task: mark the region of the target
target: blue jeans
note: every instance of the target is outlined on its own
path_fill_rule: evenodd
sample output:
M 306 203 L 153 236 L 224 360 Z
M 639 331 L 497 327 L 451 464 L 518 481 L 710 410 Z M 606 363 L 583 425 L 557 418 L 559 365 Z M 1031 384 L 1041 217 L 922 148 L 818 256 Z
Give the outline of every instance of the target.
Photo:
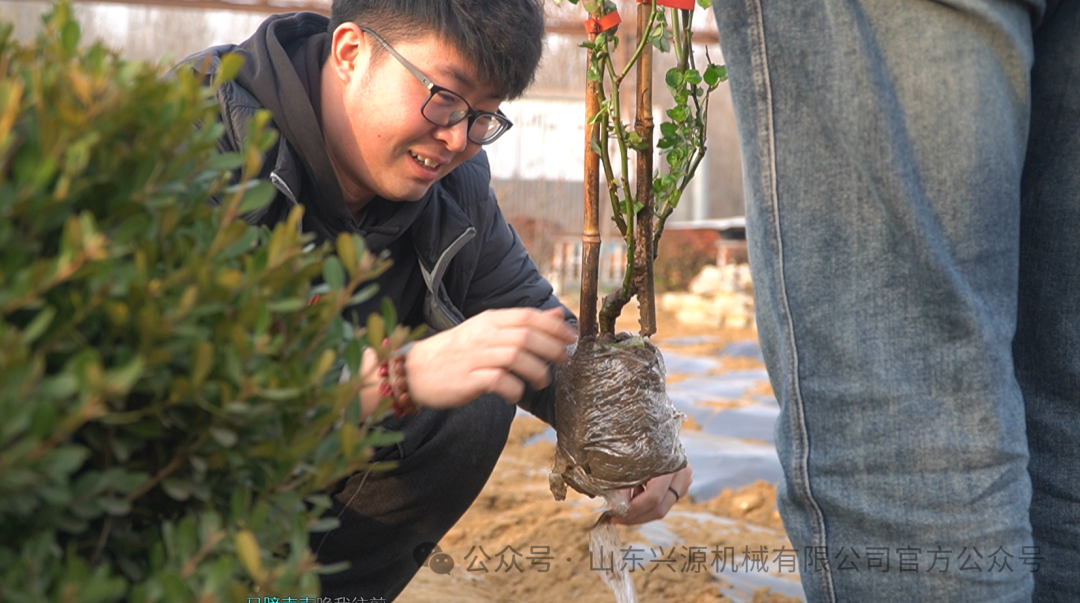
M 781 514 L 797 552 L 807 598 L 815 602 L 999 602 L 1080 600 L 1080 1 L 944 0 L 713 0 L 739 124 L 744 164 L 749 246 L 763 351 L 781 408 L 776 440 L 785 475 L 777 496 Z

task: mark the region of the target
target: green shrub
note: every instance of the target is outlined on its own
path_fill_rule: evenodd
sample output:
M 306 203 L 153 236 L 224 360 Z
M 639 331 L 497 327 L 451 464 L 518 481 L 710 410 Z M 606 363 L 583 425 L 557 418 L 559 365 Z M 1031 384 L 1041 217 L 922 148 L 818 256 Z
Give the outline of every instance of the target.
M 319 516 L 330 504 L 325 487 L 364 467 L 372 446 L 397 440 L 358 421 L 357 379 L 340 381 L 342 364 L 358 372 L 362 334 L 341 318 L 343 308 L 374 293 L 358 286 L 385 268 L 386 261 L 367 254 L 359 238 L 339 237 L 336 256 L 325 245 L 305 252 L 299 209 L 273 231 L 248 226 L 236 217 L 271 200 L 272 186 L 243 177 L 234 185 L 225 177 L 230 169 L 257 174 L 262 151 L 274 142 L 264 113 L 253 122 L 251 140 L 241 154 L 219 155 L 214 148 L 220 132 L 213 95 L 190 73 L 166 80 L 156 67 L 124 61 L 100 46 L 79 49 L 79 28 L 65 3 L 44 19 L 44 32 L 29 46 L 16 44 L 9 26 L 0 26 L 0 600 L 15 602 L 68 601 L 246 601 L 250 594 L 301 596 L 319 590 L 307 534 L 334 526 Z M 371 324 L 379 331 L 395 321 L 392 312 Z M 221 76 L 236 72 L 238 58 L 224 63 Z

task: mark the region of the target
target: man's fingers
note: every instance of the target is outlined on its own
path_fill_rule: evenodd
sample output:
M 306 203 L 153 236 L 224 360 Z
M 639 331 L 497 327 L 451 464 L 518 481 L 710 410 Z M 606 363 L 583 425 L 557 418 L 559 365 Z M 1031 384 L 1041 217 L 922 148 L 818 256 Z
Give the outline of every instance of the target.
M 635 497 L 631 501 L 629 510 L 626 516 L 618 518 L 618 523 L 630 525 L 643 523 L 664 517 L 676 501 L 674 496 L 665 488 L 661 489 L 660 484 L 651 482 L 644 492 Z
M 639 524 L 662 518 L 666 515 L 678 500 L 687 495 L 693 480 L 691 466 L 687 466 L 672 474 L 657 477 L 648 482 L 643 491 L 635 489 L 635 495 L 631 500 L 627 515 L 613 519 L 615 523 L 627 525 Z
M 552 308 L 541 313 L 541 317 L 550 325 L 548 331 L 565 345 L 576 341 L 578 334 L 575 328 L 565 322 L 565 315 L 562 308 Z
M 491 319 L 497 327 L 507 328 L 524 327 L 544 332 L 568 345 L 577 339 L 577 332 L 565 322 L 562 308 L 554 308 L 543 311 L 531 308 L 518 308 L 491 312 Z
M 552 336 L 547 332 L 526 328 L 509 328 L 497 332 L 492 338 L 490 342 L 494 347 L 508 347 L 522 350 L 549 362 L 560 363 L 567 361 L 566 345 L 563 341 Z
M 478 365 L 475 370 L 501 369 L 527 383 L 535 389 L 541 389 L 550 384 L 551 375 L 548 363 L 543 359 L 523 349 L 511 346 L 485 350 L 478 353 Z
M 536 389 L 541 389 L 550 383 L 550 371 L 546 362 L 542 359 L 526 351 L 517 349 L 504 349 L 499 351 L 504 358 L 503 366 L 515 375 Z
M 500 396 L 508 403 L 512 404 L 518 402 L 524 394 L 525 387 L 521 380 L 502 369 L 480 369 L 473 372 L 469 377 L 482 384 L 479 391 L 493 393 Z

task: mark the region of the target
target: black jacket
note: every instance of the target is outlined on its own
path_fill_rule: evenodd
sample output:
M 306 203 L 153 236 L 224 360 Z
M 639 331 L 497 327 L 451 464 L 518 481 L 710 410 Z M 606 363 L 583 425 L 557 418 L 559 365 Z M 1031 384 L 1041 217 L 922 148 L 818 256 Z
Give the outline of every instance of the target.
M 513 228 L 504 220 L 490 185 L 490 170 L 485 152 L 479 153 L 432 186 L 424 198 L 416 202 L 388 202 L 377 199 L 368 204 L 369 210 L 361 220 L 319 221 L 319 216 L 333 215 L 338 208 L 312 207 L 328 199 L 305 194 L 313 189 L 310 162 L 302 161 L 295 149 L 297 143 L 283 135 L 264 159 L 263 176 L 269 179 L 279 193 L 269 206 L 245 218 L 255 225 L 272 225 L 282 221 L 293 205 L 305 205 L 305 228 L 330 237 L 343 230 L 362 234 L 371 251 L 390 250 L 394 264 L 378 281 L 382 293 L 390 297 L 405 324 L 426 323 L 431 331 L 442 331 L 486 310 L 516 307 L 554 308 L 562 306 L 540 273 Z M 327 18 L 311 13 L 276 15 L 265 21 L 253 38 L 240 45 L 215 46 L 182 61 L 213 75 L 225 53 L 241 51 L 251 63 L 250 49 L 265 51 L 264 45 L 280 44 L 284 48 L 297 48 L 297 40 L 281 40 L 282 35 L 308 35 L 313 31 L 326 31 Z M 264 106 L 239 78 L 220 87 L 217 94 L 225 133 L 218 145 L 225 152 L 241 150 L 246 120 Z M 528 391 L 520 405 L 552 425 L 554 421 L 553 386 L 539 393 Z M 275 73 L 274 87 L 289 86 L 289 79 Z M 282 90 L 279 94 L 308 96 L 304 89 Z M 358 310 L 357 316 L 365 317 L 378 306 Z M 573 315 L 564 308 L 569 321 Z

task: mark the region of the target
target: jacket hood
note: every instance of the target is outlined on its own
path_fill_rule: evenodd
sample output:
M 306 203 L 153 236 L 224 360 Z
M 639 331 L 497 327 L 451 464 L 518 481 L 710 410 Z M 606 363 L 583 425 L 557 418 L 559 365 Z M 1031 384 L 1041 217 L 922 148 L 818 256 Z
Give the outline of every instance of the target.
M 262 23 L 253 36 L 234 49 L 245 58 L 245 64 L 238 74 L 237 83 L 252 94 L 261 106 L 271 111 L 276 128 L 296 153 L 307 175 L 306 184 L 314 189 L 310 194 L 304 194 L 305 206 L 317 233 L 325 237 L 334 237 L 340 232 L 356 230 L 353 219 L 345 204 L 337 178 L 327 153 L 319 118 L 311 99 L 317 99 L 322 59 L 329 38 L 327 17 L 314 13 L 301 12 L 271 16 Z

